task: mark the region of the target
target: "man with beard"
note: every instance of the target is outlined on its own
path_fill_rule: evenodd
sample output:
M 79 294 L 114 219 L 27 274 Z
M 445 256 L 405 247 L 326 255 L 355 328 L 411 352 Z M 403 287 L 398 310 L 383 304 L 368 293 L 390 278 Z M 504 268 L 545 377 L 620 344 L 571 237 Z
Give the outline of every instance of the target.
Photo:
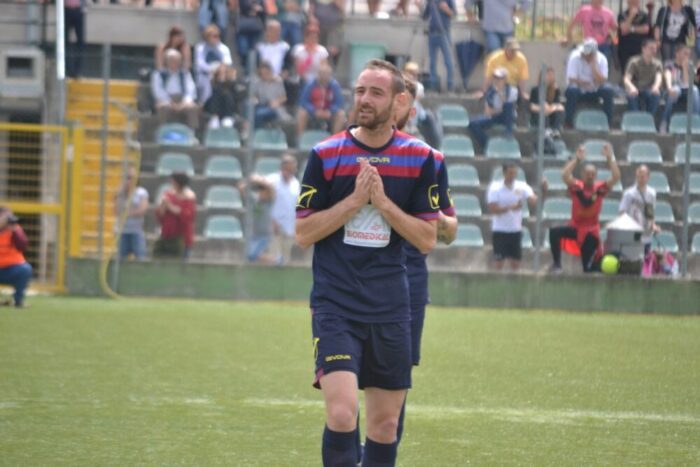
M 358 388 L 365 391 L 367 432 L 362 466 L 393 466 L 396 462 L 398 421 L 407 390 L 411 385 L 410 301 L 403 249 L 405 242 L 409 242 L 426 255 L 436 244 L 439 201 L 433 150 L 424 143 L 393 128 L 396 104 L 406 100 L 404 79 L 397 68 L 384 60 L 371 60 L 358 78 L 354 91 L 357 124 L 315 146 L 310 155 L 297 208 L 296 241 L 302 248 L 314 245 L 313 282 L 311 297 L 313 339 L 316 363 L 316 386 L 322 390 L 326 408 L 326 424 L 323 435 L 322 454 L 324 466 L 354 466 L 359 455 L 355 441 L 357 426 Z

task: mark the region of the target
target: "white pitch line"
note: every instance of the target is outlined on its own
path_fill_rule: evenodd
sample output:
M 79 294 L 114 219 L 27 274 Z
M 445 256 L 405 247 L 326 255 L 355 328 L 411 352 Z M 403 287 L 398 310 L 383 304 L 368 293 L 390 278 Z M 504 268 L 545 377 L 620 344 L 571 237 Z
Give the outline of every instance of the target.
M 457 407 L 413 404 L 409 401 L 407 411 L 412 415 L 433 418 L 461 417 L 475 415 L 483 415 L 502 420 L 527 423 L 542 423 L 569 424 L 589 420 L 611 422 L 654 422 L 696 424 L 700 425 L 700 417 L 687 414 L 666 414 L 628 411 L 563 410 L 540 409 L 536 408 L 486 407 Z M 323 400 L 250 398 L 242 400 L 244 404 L 258 407 L 283 406 L 302 408 L 323 408 Z

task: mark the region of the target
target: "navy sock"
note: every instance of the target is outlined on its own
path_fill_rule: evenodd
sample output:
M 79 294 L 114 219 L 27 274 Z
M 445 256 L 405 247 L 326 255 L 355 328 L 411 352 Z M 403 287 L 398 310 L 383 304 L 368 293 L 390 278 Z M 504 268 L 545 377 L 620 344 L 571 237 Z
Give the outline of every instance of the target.
M 392 467 L 395 465 L 397 456 L 397 443 L 385 444 L 375 442 L 368 438 L 365 439 L 365 447 L 363 456 L 362 467 Z
M 323 434 L 322 453 L 323 467 L 356 467 L 357 455 L 355 445 L 355 431 L 349 432 L 336 432 L 331 430 L 326 426 Z
M 398 422 L 397 431 L 397 438 L 396 445 L 400 444 L 404 427 L 404 421 L 406 405 L 406 399 L 405 399 L 403 404 Z
M 354 433 L 355 435 L 355 445 L 357 456 L 357 464 L 360 464 L 362 461 L 363 452 L 363 448 L 361 444 L 360 419 L 360 413 L 358 409 L 357 425 Z

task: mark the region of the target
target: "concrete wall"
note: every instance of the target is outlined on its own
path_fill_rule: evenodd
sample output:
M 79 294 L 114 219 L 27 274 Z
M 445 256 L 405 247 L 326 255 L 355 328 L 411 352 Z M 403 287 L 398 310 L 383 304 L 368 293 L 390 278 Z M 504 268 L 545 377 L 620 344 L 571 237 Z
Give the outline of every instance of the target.
M 431 295 L 433 305 L 489 308 L 557 309 L 576 311 L 599 311 L 672 314 L 700 314 L 700 281 L 668 280 L 644 280 L 634 277 L 516 275 L 436 271 L 431 273 Z M 122 264 L 118 292 L 128 296 L 159 296 L 210 299 L 241 300 L 246 299 L 307 301 L 311 284 L 311 273 L 308 268 L 294 267 L 279 268 L 244 265 L 220 265 L 171 262 L 134 262 Z M 94 260 L 72 259 L 68 261 L 67 288 L 71 294 L 97 296 L 102 295 L 98 280 L 99 263 Z

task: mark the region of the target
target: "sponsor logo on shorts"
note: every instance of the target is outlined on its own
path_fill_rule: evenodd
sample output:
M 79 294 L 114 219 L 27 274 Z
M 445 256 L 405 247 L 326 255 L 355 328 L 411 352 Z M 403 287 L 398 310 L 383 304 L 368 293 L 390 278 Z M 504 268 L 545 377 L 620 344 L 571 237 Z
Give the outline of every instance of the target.
M 325 357 L 325 362 L 330 362 L 344 360 L 350 360 L 353 358 L 349 355 L 345 354 L 339 354 L 335 355 L 332 355 Z

